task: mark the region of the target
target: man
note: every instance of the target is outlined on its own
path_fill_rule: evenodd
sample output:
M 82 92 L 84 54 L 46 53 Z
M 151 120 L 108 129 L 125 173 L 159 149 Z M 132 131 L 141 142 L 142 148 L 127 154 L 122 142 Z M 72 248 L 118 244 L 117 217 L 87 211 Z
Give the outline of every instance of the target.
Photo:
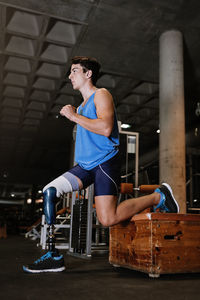
M 174 198 L 171 188 L 168 184 L 164 184 L 152 194 L 138 198 L 135 198 L 124 201 L 117 206 L 117 197 L 120 180 L 120 169 L 118 148 L 119 144 L 119 138 L 117 122 L 112 95 L 104 88 L 97 88 L 96 83 L 100 69 L 100 65 L 96 59 L 87 57 L 73 57 L 69 78 L 74 90 L 79 90 L 83 98 L 82 104 L 78 107 L 77 111 L 70 105 L 66 105 L 61 109 L 60 114 L 73 122 L 77 123 L 77 128 L 75 154 L 75 160 L 77 165 L 48 184 L 43 188 L 44 198 L 44 211 L 47 223 L 49 224 L 49 252 L 29 266 L 24 267 L 24 271 L 33 273 L 46 272 L 59 272 L 65 269 L 63 257 L 55 249 L 53 234 L 53 225 L 55 222 L 55 203 L 57 198 L 64 193 L 80 190 L 94 183 L 94 187 L 95 203 L 97 216 L 102 225 L 107 226 L 111 226 L 129 218 L 146 208 L 154 206 L 164 212 L 179 212 L 178 204 Z

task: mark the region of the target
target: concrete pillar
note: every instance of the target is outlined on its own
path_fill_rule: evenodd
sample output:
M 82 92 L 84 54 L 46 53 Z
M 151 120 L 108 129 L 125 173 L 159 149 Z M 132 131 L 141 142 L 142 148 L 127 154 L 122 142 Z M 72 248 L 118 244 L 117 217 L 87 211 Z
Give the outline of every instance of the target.
M 186 179 L 185 147 L 185 122 L 184 99 L 184 85 L 183 62 L 183 43 L 182 34 L 176 30 L 170 30 L 162 34 L 160 38 L 160 69 L 159 73 L 160 93 L 159 105 L 160 123 L 160 146 L 159 150 L 160 172 L 160 182 L 167 182 L 172 186 L 176 200 L 179 204 L 181 213 L 186 213 Z

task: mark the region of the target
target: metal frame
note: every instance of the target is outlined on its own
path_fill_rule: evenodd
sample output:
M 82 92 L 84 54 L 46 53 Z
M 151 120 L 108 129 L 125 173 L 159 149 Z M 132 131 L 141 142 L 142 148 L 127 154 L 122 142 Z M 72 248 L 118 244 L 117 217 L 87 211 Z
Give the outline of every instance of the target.
M 127 137 L 127 143 L 126 148 L 127 146 L 126 150 L 128 147 L 128 137 L 131 136 L 135 136 L 136 140 L 135 149 L 135 180 L 134 184 L 136 189 L 138 186 L 138 180 L 139 164 L 139 134 L 138 132 L 124 131 L 119 128 L 119 133 L 122 134 L 126 135 Z M 126 151 L 126 169 L 127 171 L 128 159 L 128 151 Z
M 86 193 L 88 200 L 87 220 L 87 224 L 86 241 L 86 250 L 84 254 L 74 253 L 73 250 L 74 250 L 71 245 L 72 245 L 72 238 L 73 218 L 73 206 L 75 203 L 77 191 L 72 193 L 71 212 L 70 229 L 69 246 L 69 254 L 71 255 L 80 257 L 85 258 L 90 258 L 92 250 L 91 251 L 92 245 L 92 230 L 93 210 L 93 205 L 94 189 L 94 185 L 92 184 L 86 189 Z M 77 195 L 80 195 L 80 191 L 79 194 Z

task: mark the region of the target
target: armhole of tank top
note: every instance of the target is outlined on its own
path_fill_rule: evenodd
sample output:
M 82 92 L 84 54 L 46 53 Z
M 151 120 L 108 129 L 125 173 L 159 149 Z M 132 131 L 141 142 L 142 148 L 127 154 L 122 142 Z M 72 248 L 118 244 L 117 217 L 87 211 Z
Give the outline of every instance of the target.
M 79 114 L 80 106 L 82 105 L 78 106 L 77 111 L 78 115 Z
M 96 109 L 96 105 L 94 100 L 95 98 L 96 93 L 98 89 L 94 92 L 93 97 L 93 103 L 95 107 L 95 111 Z

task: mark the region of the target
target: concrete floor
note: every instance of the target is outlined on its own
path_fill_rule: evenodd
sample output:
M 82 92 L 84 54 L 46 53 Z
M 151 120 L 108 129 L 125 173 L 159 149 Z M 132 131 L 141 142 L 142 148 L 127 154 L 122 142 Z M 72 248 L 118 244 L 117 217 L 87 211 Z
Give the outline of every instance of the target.
M 67 255 L 64 253 L 67 269 L 64 273 L 50 274 L 27 274 L 22 271 L 22 265 L 33 261 L 44 253 L 41 249 L 36 247 L 36 242 L 26 239 L 22 236 L 10 236 L 6 239 L 0 239 L 0 300 L 6 300 L 11 299 L 28 300 L 53 299 L 60 300 L 64 299 L 85 300 L 105 300 L 109 299 L 122 300 L 131 299 L 166 300 L 187 300 L 200 299 L 199 293 L 200 289 L 200 274 L 185 274 L 163 275 L 157 279 L 152 279 L 146 274 L 122 268 L 115 270 L 108 262 L 108 256 L 94 257 L 89 261 Z

